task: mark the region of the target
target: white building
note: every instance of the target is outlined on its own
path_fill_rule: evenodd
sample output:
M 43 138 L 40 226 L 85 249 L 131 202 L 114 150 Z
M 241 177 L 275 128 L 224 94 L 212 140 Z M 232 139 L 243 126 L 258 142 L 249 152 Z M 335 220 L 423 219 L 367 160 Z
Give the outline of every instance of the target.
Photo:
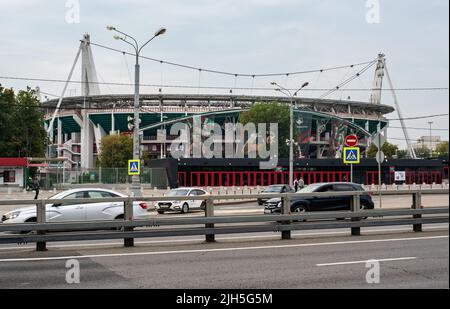
M 441 137 L 439 136 L 423 136 L 418 139 L 418 142 L 413 144 L 413 148 L 416 149 L 420 149 L 424 147 L 428 148 L 429 149 L 431 148 L 432 151 L 436 151 L 437 146 L 441 143 L 442 143 Z

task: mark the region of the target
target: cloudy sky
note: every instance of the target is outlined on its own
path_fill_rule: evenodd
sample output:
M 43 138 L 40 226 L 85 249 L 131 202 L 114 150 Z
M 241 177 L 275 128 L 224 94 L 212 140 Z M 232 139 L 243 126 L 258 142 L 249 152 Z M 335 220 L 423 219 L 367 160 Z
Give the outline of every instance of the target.
M 59 95 L 63 87 L 63 83 L 13 80 L 4 77 L 66 79 L 84 33 L 90 33 L 92 42 L 103 44 L 122 50 L 131 51 L 125 43 L 114 40 L 104 26 L 112 25 L 135 36 L 141 42 L 147 40 L 161 25 L 168 29 L 167 33 L 153 41 L 142 53 L 146 56 L 208 69 L 247 74 L 280 73 L 325 68 L 374 60 L 379 52 L 385 53 L 393 82 L 397 88 L 435 87 L 449 87 L 449 0 L 381 0 L 368 2 L 379 3 L 379 23 L 367 23 L 368 10 L 366 0 L 170 0 L 163 1 L 149 0 L 0 0 L 2 38 L 0 50 L 0 84 L 17 89 L 40 86 L 43 92 Z M 358 68 L 277 78 L 249 78 L 217 75 L 163 65 L 142 59 L 142 83 L 152 85 L 190 86 L 194 88 L 163 88 L 164 92 L 193 93 L 229 93 L 228 88 L 251 88 L 246 90 L 234 89 L 234 93 L 276 95 L 273 91 L 260 91 L 251 89 L 269 87 L 272 80 L 292 89 L 306 81 L 311 83 L 310 90 L 303 92 L 304 96 L 317 97 L 324 93 L 313 89 L 330 88 L 356 73 Z M 448 113 L 448 90 L 440 91 L 399 91 L 398 96 L 405 117 L 411 117 Z M 100 82 L 132 83 L 133 58 L 96 47 L 92 47 Z M 428 128 L 428 121 L 434 121 L 433 128 L 444 130 L 433 132 L 448 140 L 449 117 L 407 121 L 409 127 Z M 366 91 L 343 91 L 329 97 L 368 101 L 370 93 Z M 348 88 L 370 88 L 375 69 L 371 68 L 360 78 L 349 84 Z M 132 93 L 132 86 L 101 86 L 102 93 Z M 393 105 L 392 95 L 386 91 L 382 98 L 382 104 Z M 415 139 L 430 132 L 425 130 L 410 130 L 411 137 Z M 79 84 L 70 84 L 68 95 L 80 94 Z M 391 129 L 390 136 L 394 138 L 404 138 L 400 129 Z M 142 92 L 151 93 L 158 91 L 158 86 L 143 87 Z M 227 88 L 212 90 L 198 89 L 198 86 L 218 86 Z M 81 80 L 78 65 L 72 80 Z M 390 141 L 404 145 L 399 139 Z M 395 113 L 387 118 L 399 118 Z M 391 126 L 399 126 L 399 122 L 392 122 Z

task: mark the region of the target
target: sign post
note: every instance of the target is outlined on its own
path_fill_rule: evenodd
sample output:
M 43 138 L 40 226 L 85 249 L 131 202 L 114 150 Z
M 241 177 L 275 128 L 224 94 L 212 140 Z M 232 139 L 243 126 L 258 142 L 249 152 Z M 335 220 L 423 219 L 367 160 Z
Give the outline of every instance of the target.
M 381 132 L 380 129 L 377 134 L 373 136 L 372 140 L 375 145 L 378 149 L 378 151 L 376 155 L 376 159 L 378 164 L 378 188 L 379 192 L 380 208 L 382 208 L 381 183 L 381 165 L 385 160 L 385 155 L 382 150 L 382 146 L 386 143 L 387 139 Z
M 356 147 L 359 143 L 358 137 L 355 135 L 347 135 L 345 139 L 345 145 L 350 148 Z M 356 164 L 354 163 L 350 163 L 350 170 L 351 178 L 350 180 L 353 184 L 353 164 Z M 346 156 L 347 155 L 343 156 L 346 157 Z M 358 156 L 359 158 L 359 153 Z M 344 151 L 345 153 L 345 150 Z
M 350 164 L 351 168 L 351 182 L 353 182 L 353 165 L 356 164 L 360 164 L 360 148 L 358 147 L 345 147 L 344 150 L 343 160 L 344 164 Z

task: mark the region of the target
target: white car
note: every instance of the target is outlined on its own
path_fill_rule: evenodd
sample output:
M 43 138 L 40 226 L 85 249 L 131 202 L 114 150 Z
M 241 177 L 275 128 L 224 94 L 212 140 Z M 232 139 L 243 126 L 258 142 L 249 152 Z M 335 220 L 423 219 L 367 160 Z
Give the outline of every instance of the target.
M 87 204 L 66 203 L 54 204 L 46 204 L 46 222 L 52 222 L 80 221 L 95 220 L 112 220 L 124 218 L 124 209 L 123 202 L 95 202 Z M 104 198 L 127 197 L 126 195 L 111 190 L 96 188 L 85 188 L 81 189 L 74 189 L 61 192 L 54 195 L 48 199 L 61 199 Z M 36 210 L 36 206 L 20 208 L 4 214 L 2 217 L 3 224 L 21 223 L 30 222 L 36 222 L 37 215 Z M 140 202 L 136 201 L 133 205 L 133 219 L 145 219 L 148 214 L 147 210 L 148 206 L 145 202 Z
M 168 201 L 159 201 L 155 202 L 155 207 L 158 213 L 162 214 L 165 212 L 173 212 L 188 213 L 191 209 L 196 209 L 200 210 L 205 208 L 205 201 L 201 200 L 176 200 L 176 197 L 185 196 L 198 196 L 207 195 L 208 193 L 202 189 L 194 188 L 178 188 L 170 191 L 165 196 L 174 197 L 174 200 Z

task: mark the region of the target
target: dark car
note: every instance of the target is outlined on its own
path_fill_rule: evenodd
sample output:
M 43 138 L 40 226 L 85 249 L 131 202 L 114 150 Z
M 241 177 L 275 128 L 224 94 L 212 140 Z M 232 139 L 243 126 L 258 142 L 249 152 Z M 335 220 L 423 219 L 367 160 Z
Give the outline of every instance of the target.
M 279 193 L 294 193 L 295 191 L 293 188 L 288 185 L 270 185 L 272 186 L 265 187 L 265 188 L 262 193 L 264 194 Z M 271 198 L 258 198 L 258 204 L 261 206 Z
M 303 213 L 305 212 L 328 211 L 346 211 L 350 210 L 350 207 L 352 196 L 334 196 L 332 195 L 325 197 L 305 197 L 297 196 L 291 199 L 291 212 Z M 365 190 L 360 184 L 350 183 L 317 183 L 304 188 L 298 192 L 299 194 L 304 193 L 327 192 L 338 192 L 365 191 Z M 264 204 L 265 208 L 264 212 L 267 214 L 277 214 L 281 213 L 281 198 L 275 198 L 270 200 L 269 200 Z M 374 204 L 370 195 L 360 195 L 360 203 L 361 209 L 374 209 Z

